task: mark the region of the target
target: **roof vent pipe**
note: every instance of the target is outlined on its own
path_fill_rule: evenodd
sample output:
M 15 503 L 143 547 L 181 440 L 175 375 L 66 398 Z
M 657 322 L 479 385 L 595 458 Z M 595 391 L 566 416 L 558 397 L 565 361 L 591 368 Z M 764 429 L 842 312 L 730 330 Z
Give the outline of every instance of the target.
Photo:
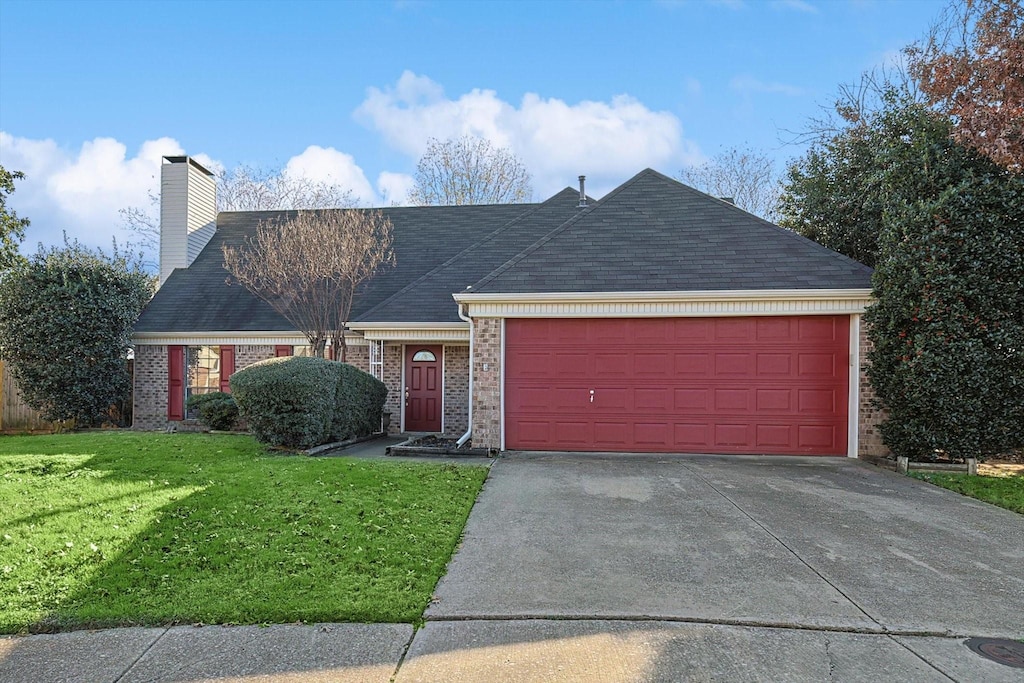
M 580 195 L 578 207 L 581 208 L 587 208 L 587 200 L 585 192 L 585 183 L 586 175 L 580 175 L 579 177 Z

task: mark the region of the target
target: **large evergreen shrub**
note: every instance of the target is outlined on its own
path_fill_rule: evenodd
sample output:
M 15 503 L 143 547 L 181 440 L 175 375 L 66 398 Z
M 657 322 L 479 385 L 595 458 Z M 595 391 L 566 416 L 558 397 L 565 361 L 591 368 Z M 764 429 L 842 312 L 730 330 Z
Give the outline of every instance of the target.
M 1024 178 L 1010 174 L 951 138 L 951 123 L 919 105 L 891 100 L 873 123 L 885 145 L 879 152 L 885 162 L 881 178 L 887 200 L 873 285 L 877 302 L 865 313 L 874 347 L 868 376 L 889 416 L 881 427 L 883 438 L 894 454 L 923 459 L 939 451 L 955 458 L 984 457 L 1024 446 Z
M 48 420 L 75 420 L 80 427 L 104 422 L 112 405 L 126 399 L 131 391 L 127 360 L 133 326 L 152 291 L 152 279 L 138 265 L 116 251 L 112 256 L 71 243 L 59 248 L 44 249 L 0 277 L 0 353 L 19 385 L 24 401 Z
M 382 382 L 348 364 L 312 357 L 280 357 L 259 362 L 237 372 L 230 379 L 232 394 L 255 437 L 265 443 L 292 448 L 308 448 L 332 441 L 368 435 L 378 430 L 386 391 Z

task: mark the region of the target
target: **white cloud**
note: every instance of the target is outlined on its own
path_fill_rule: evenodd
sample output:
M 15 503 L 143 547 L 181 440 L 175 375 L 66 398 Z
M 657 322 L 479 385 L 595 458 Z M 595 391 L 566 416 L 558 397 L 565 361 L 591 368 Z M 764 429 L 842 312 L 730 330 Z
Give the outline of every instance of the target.
M 804 89 L 797 86 L 779 82 L 768 82 L 760 80 L 748 75 L 739 75 L 730 80 L 730 87 L 735 90 L 744 94 L 762 93 L 773 94 L 781 94 L 789 96 L 800 96 L 804 94 Z
M 182 147 L 173 139 L 165 137 L 144 142 L 134 156 L 128 156 L 126 145 L 112 138 L 98 138 L 86 142 L 77 150 L 65 150 L 52 140 L 33 140 L 0 132 L 0 157 L 5 168 L 24 172 L 26 177 L 18 182 L 9 202 L 21 216 L 31 219 L 22 251 L 33 252 L 37 242 L 61 244 L 63 232 L 85 244 L 109 249 L 113 238 L 123 243 L 125 239 L 119 209 L 132 206 L 149 207 L 149 193 L 158 191 L 161 156 L 183 154 Z
M 454 99 L 447 97 L 440 84 L 406 70 L 392 88 L 370 88 L 366 98 L 354 114 L 359 121 L 381 133 L 388 144 L 415 159 L 424 152 L 429 138 L 445 139 L 465 135 L 487 138 L 496 146 L 506 147 L 522 159 L 534 177 L 534 188 L 540 199 L 572 183 L 579 174 L 588 175 L 588 186 L 596 195 L 608 190 L 649 165 L 670 174 L 682 166 L 703 159 L 696 145 L 684 138 L 680 120 L 670 112 L 649 110 L 643 103 L 625 94 L 614 97 L 609 101 L 583 101 L 571 104 L 556 98 L 545 98 L 533 93 L 526 94 L 518 106 L 500 99 L 494 90 L 475 89 Z
M 414 185 L 415 181 L 413 177 L 407 174 L 384 171 L 378 176 L 377 189 L 384 205 L 404 205 L 410 192 Z
M 356 163 L 352 156 L 330 147 L 326 148 L 314 145 L 310 145 L 300 154 L 291 158 L 285 166 L 285 171 L 290 175 L 297 177 L 305 177 L 311 180 L 332 184 L 351 190 L 356 200 L 362 204 L 374 204 L 378 202 L 378 198 L 362 170 Z
M 805 13 L 814 14 L 819 13 L 819 9 L 815 6 L 804 0 L 774 0 L 772 3 L 773 8 L 781 10 L 792 10 Z

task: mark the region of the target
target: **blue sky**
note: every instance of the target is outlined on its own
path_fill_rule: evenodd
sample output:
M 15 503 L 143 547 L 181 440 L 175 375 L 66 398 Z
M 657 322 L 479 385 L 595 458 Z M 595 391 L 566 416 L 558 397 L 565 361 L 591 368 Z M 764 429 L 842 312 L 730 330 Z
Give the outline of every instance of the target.
M 147 194 L 155 189 L 160 155 L 189 153 L 213 165 L 275 167 L 348 185 L 365 205 L 403 200 L 427 138 L 475 134 L 512 149 L 530 168 L 539 200 L 587 175 L 589 192 L 598 196 L 648 166 L 671 175 L 730 146 L 748 146 L 770 154 L 781 166 L 804 149 L 783 142 L 833 99 L 838 85 L 855 80 L 864 70 L 896 59 L 902 47 L 922 36 L 945 4 L 942 0 L 664 0 L 652 2 L 227 2 L 58 2 L 3 0 L 0 4 L 0 164 L 27 173 L 9 204 L 33 222 L 25 246 L 59 242 L 62 229 L 90 244 L 109 246 L 111 237 L 125 238 L 117 208 L 147 205 Z

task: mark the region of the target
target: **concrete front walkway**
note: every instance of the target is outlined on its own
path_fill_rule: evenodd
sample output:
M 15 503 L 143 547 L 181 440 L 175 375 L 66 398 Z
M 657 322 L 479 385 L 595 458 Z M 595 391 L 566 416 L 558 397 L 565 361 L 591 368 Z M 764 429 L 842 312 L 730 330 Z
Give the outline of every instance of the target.
M 970 635 L 1024 639 L 1024 517 L 854 461 L 839 459 L 528 455 L 498 459 L 467 524 L 464 541 L 438 587 L 424 627 L 414 633 L 410 625 L 343 625 L 129 629 L 0 639 L 0 681 L 398 681 L 880 681 L 1024 681 L 1024 669 L 1006 667 L 972 653 L 964 643 Z

